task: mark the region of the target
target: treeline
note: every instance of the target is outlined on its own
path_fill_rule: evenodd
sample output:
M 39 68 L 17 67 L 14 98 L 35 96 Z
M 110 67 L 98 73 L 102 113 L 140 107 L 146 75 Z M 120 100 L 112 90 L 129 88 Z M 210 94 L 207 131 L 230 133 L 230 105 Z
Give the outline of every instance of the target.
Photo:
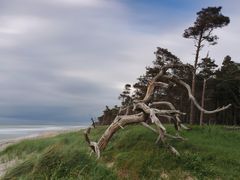
M 196 83 L 196 91 L 195 96 L 198 102 L 206 109 L 212 110 L 213 109 L 231 104 L 231 107 L 226 110 L 210 115 L 204 114 L 202 118 L 204 124 L 217 124 L 236 125 L 240 125 L 240 63 L 233 61 L 229 55 L 224 58 L 220 67 L 214 62 L 216 61 L 207 55 L 206 57 L 201 59 L 200 63 L 197 64 Z M 129 104 L 134 100 L 138 100 L 143 98 L 146 92 L 149 80 L 153 78 L 158 71 L 159 67 L 169 63 L 181 63 L 181 60 L 166 49 L 161 48 L 157 48 L 157 51 L 155 52 L 156 58 L 153 62 L 153 65 L 146 67 L 146 71 L 144 74 L 137 78 L 137 82 L 132 85 L 126 84 L 123 91 L 118 97 L 121 101 L 121 105 L 125 106 Z M 170 87 L 158 89 L 154 95 L 154 101 L 169 101 L 178 109 L 187 114 L 181 118 L 183 122 L 189 123 L 190 103 L 186 90 L 171 83 Z M 102 115 L 97 120 L 102 124 L 110 124 L 118 113 L 120 107 L 114 106 L 112 109 L 107 106 Z M 192 74 L 193 72 L 182 69 L 175 69 L 174 72 L 168 72 L 176 75 L 189 84 L 192 84 Z M 196 108 L 194 114 L 194 123 L 196 124 L 200 123 L 201 113 Z M 202 95 L 205 90 L 205 96 Z M 205 87 L 203 86 L 205 81 Z
M 180 88 L 174 84 L 171 84 L 166 88 L 157 89 L 153 96 L 153 101 L 169 101 L 178 109 L 188 114 L 182 118 L 183 122 L 187 122 L 191 124 L 198 123 L 201 125 L 205 123 L 209 124 L 213 123 L 217 124 L 238 125 L 240 124 L 240 64 L 235 61 L 228 55 L 222 60 L 222 64 L 219 68 L 214 59 L 207 54 L 205 58 L 200 59 L 199 56 L 200 52 L 206 43 L 210 45 L 214 45 L 217 44 L 218 37 L 212 33 L 215 28 L 221 28 L 228 25 L 230 21 L 229 17 L 223 15 L 221 12 L 222 7 L 207 7 L 196 13 L 198 14 L 193 26 L 191 26 L 184 31 L 183 36 L 185 38 L 193 40 L 196 50 L 194 63 L 191 67 L 192 71 L 180 68 L 176 68 L 168 72 L 169 74 L 176 75 L 191 86 L 192 93 L 202 107 L 210 110 L 231 104 L 231 107 L 218 113 L 210 115 L 205 115 L 197 110 L 189 100 L 187 92 Z M 146 72 L 137 79 L 137 82 L 132 85 L 126 84 L 123 91 L 119 96 L 121 103 L 121 108 L 130 104 L 135 100 L 139 100 L 143 98 L 146 92 L 148 83 L 157 73 L 160 67 L 167 64 L 177 64 L 182 63 L 181 60 L 166 49 L 158 47 L 155 53 L 156 57 L 152 66 L 146 67 Z M 120 107 L 115 106 L 114 108 L 105 108 L 103 116 L 99 117 L 99 122 L 102 124 L 109 124 L 117 114 Z

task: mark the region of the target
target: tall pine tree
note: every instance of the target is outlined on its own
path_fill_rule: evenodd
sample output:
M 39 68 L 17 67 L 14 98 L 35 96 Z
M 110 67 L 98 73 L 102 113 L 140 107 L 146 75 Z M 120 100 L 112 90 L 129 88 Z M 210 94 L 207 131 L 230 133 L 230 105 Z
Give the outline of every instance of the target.
M 221 11 L 222 7 L 207 7 L 209 8 L 204 8 L 200 11 L 197 14 L 197 18 L 193 26 L 190 27 L 185 30 L 183 36 L 184 38 L 193 39 L 194 41 L 194 46 L 196 47 L 196 51 L 194 65 L 194 72 L 192 78 L 192 92 L 193 96 L 195 96 L 196 76 L 196 71 L 199 58 L 199 54 L 204 45 L 205 41 L 211 45 L 215 45 L 217 42 L 218 37 L 215 35 L 213 35 L 213 30 L 217 28 L 221 28 L 229 24 L 230 20 L 229 17 L 222 15 Z M 192 102 L 191 104 L 190 119 L 190 123 L 193 124 L 194 122 L 194 106 Z

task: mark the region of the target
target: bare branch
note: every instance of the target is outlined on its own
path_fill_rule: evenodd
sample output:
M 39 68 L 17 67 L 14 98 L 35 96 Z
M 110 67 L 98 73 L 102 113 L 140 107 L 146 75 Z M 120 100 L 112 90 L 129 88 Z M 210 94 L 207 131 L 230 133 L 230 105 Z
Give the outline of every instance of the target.
M 150 109 L 150 118 L 152 121 L 153 124 L 154 122 L 157 126 L 158 127 L 165 133 L 166 131 L 165 127 L 164 127 L 160 121 L 156 116 L 154 110 Z
M 168 88 L 170 86 L 166 83 L 160 82 L 156 82 L 154 83 L 155 87 L 159 87 Z
M 92 117 L 91 119 L 93 128 L 95 128 L 95 123 Z
M 173 139 L 178 139 L 179 140 L 186 141 L 186 139 L 178 135 L 179 136 L 174 136 L 170 134 L 167 134 L 166 132 L 165 136 Z
M 189 128 L 185 126 L 181 123 L 181 121 L 179 117 L 179 114 L 177 114 L 176 113 L 175 118 L 171 118 L 174 120 L 175 129 L 178 130 L 182 129 L 180 128 L 187 130 L 189 130 Z M 177 109 L 173 106 L 173 105 L 172 103 L 165 101 L 162 101 L 158 102 L 153 102 L 150 106 L 150 107 L 158 105 L 165 105 L 169 107 L 170 109 L 175 110 Z
M 92 151 L 96 153 L 98 158 L 100 157 L 100 152 L 98 148 L 99 147 L 97 147 L 95 142 L 90 141 L 90 139 L 88 135 L 89 133 L 90 135 L 90 132 L 93 127 L 91 126 L 84 131 L 84 133 L 85 139 L 89 146 L 92 150 Z
M 169 145 L 168 146 L 168 147 L 173 154 L 177 156 L 180 156 L 179 152 L 173 147 Z
M 170 134 L 168 134 L 166 129 L 163 125 L 160 118 L 161 117 L 172 119 L 175 126 L 176 130 L 183 129 L 190 130 L 180 122 L 180 115 L 185 115 L 185 113 L 179 111 L 169 102 L 164 101 L 160 102 L 154 102 L 150 104 L 153 94 L 157 87 L 165 88 L 169 87 L 169 83 L 174 83 L 174 84 L 182 86 L 187 89 L 189 98 L 195 105 L 199 110 L 205 113 L 209 114 L 221 111 L 231 106 L 229 105 L 212 111 L 208 111 L 204 109 L 197 103 L 196 99 L 192 95 L 190 86 L 176 76 L 172 76 L 166 75 L 167 70 L 171 68 L 189 68 L 193 73 L 195 69 L 190 65 L 176 64 L 169 64 L 159 68 L 159 73 L 149 81 L 147 89 L 145 96 L 142 100 L 134 100 L 131 105 L 124 107 L 120 107 L 118 114 L 113 121 L 105 131 L 97 143 L 90 140 L 89 135 L 92 127 L 87 128 L 84 133 L 85 139 L 92 151 L 92 152 L 96 153 L 98 159 L 100 156 L 100 152 L 105 149 L 112 136 L 119 130 L 124 128 L 124 126 L 137 123 L 141 123 L 145 127 L 149 129 L 158 134 L 157 138 L 156 143 L 161 142 L 171 151 L 174 155 L 179 156 L 179 152 L 166 141 L 165 142 L 166 138 L 169 138 L 181 140 L 185 140 L 184 138 L 178 135 L 174 136 Z M 156 124 L 156 129 L 152 127 L 145 122 L 150 118 L 152 123 Z M 163 105 L 168 106 L 169 109 L 157 108 L 156 105 Z M 141 112 L 133 115 L 132 113 L 136 113 L 136 110 Z M 94 120 L 92 125 L 95 126 Z M 164 83 L 167 81 L 168 83 Z M 126 115 L 119 115 L 124 114 Z
M 211 114 L 222 111 L 230 107 L 232 105 L 230 104 L 226 106 L 224 106 L 220 108 L 218 108 L 214 110 L 209 111 L 202 108 L 198 103 L 193 95 L 192 95 L 190 86 L 183 81 L 181 80 L 176 76 L 165 76 L 167 75 L 163 76 L 163 78 L 167 79 L 186 88 L 187 89 L 189 98 L 200 111 L 205 113 L 206 114 Z
M 191 66 L 188 64 L 184 65 L 186 64 L 168 64 L 166 65 L 165 65 L 161 67 L 160 66 L 156 66 L 154 67 L 159 67 L 159 73 L 150 81 L 149 82 L 148 86 L 147 91 L 144 98 L 141 102 L 147 103 L 148 102 L 151 100 L 151 97 L 154 92 L 155 88 L 156 84 L 157 86 L 159 82 L 158 83 L 159 78 L 163 76 L 166 72 L 168 69 L 173 68 L 180 68 L 178 67 L 184 68 L 188 68 L 192 70 L 192 66 Z
M 151 130 L 156 133 L 158 133 L 157 130 L 152 127 L 146 123 L 145 122 L 141 122 L 142 125 L 147 128 Z
M 119 130 L 119 128 L 123 127 L 130 124 L 144 122 L 145 120 L 145 118 L 144 113 L 140 113 L 133 115 L 129 115 L 117 116 L 113 122 L 106 130 L 99 140 L 97 144 L 98 144 L 99 150 L 102 151 L 107 145 L 112 136 Z

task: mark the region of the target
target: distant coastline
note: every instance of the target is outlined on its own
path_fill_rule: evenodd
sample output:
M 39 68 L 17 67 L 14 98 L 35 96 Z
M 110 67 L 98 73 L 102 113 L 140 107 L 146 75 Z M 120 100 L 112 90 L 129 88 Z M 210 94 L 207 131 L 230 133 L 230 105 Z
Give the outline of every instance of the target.
M 78 130 L 86 128 L 88 126 L 80 125 L 74 125 L 60 126 L 38 125 L 40 126 L 34 125 L 36 126 L 28 125 L 24 125 L 20 126 L 11 126 L 1 127 L 0 129 L 0 151 L 1 151 L 10 145 L 21 141 L 27 139 L 41 138 L 45 138 L 55 136 L 59 134 L 74 131 L 78 131 Z M 2 138 L 1 136 L 5 135 Z M 9 134 L 9 138 L 8 136 Z
M 0 152 L 2 151 L 9 146 L 13 144 L 18 143 L 24 140 L 30 139 L 47 138 L 56 136 L 63 133 L 73 132 L 78 131 L 87 127 L 88 126 L 81 126 L 77 125 L 79 126 L 50 126 L 50 128 L 48 128 L 39 132 L 40 131 L 32 131 L 32 134 L 29 134 L 25 136 L 21 136 L 19 137 L 0 140 Z M 0 177 L 4 174 L 8 168 L 13 166 L 16 164 L 16 160 L 15 160 L 8 162 L 4 162 L 0 163 Z M 25 126 L 21 126 L 22 128 Z M 3 129 L 3 127 L 0 128 Z M 30 127 L 29 125 L 28 127 Z M 48 125 L 47 127 L 49 127 Z M 16 127 L 15 129 L 17 129 Z M 22 130 L 24 130 L 23 128 Z M 26 129 L 26 126 L 25 127 Z M 54 128 L 55 127 L 57 128 Z

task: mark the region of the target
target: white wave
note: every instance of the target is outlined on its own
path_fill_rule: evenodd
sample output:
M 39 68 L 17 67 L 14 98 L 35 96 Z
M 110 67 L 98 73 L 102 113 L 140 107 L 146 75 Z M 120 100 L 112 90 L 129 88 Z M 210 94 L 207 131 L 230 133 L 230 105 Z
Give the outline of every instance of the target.
M 3 140 L 22 137 L 28 136 L 31 137 L 37 136 L 42 133 L 49 132 L 60 131 L 80 129 L 85 128 L 85 126 L 53 126 L 41 125 L 37 126 L 16 126 L 0 127 L 0 141 Z

